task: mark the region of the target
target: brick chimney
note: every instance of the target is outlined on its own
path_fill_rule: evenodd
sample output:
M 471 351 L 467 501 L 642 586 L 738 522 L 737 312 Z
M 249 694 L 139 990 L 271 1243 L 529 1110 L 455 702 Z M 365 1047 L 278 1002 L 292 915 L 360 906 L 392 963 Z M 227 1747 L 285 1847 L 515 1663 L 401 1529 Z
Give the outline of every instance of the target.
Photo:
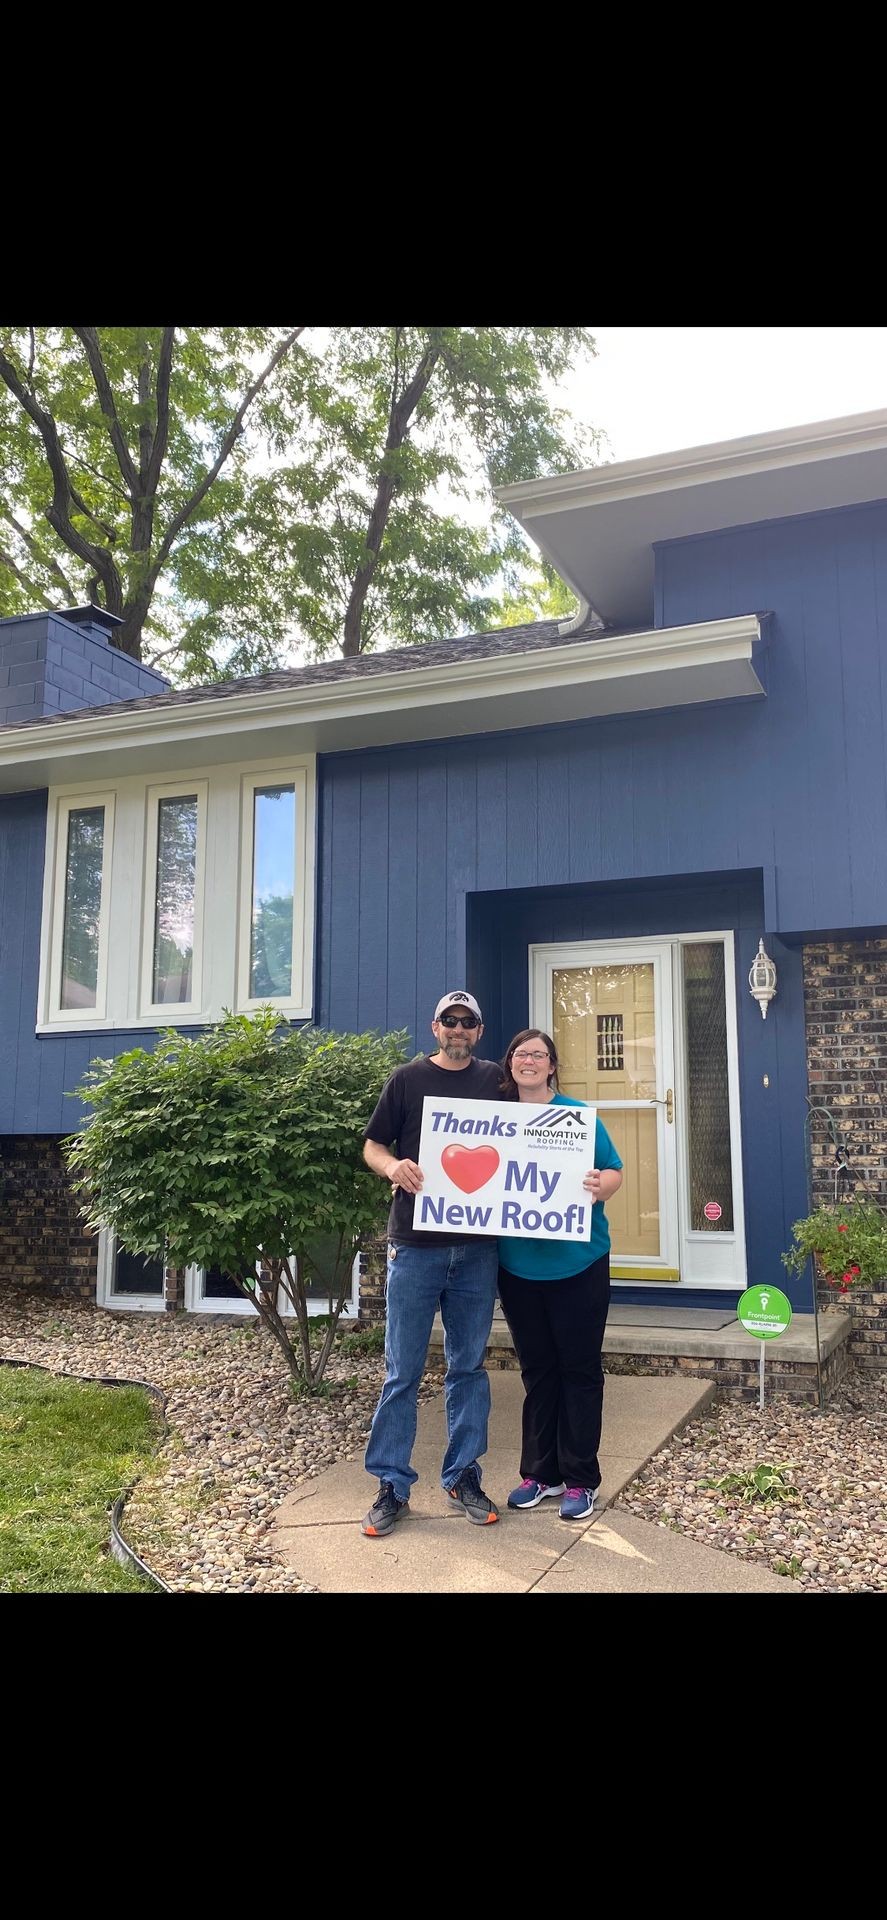
M 164 692 L 171 684 L 160 674 L 125 655 L 110 643 L 110 635 L 122 622 L 99 608 L 91 606 L 56 612 L 0 618 L 0 726 L 10 726 L 28 720 Z

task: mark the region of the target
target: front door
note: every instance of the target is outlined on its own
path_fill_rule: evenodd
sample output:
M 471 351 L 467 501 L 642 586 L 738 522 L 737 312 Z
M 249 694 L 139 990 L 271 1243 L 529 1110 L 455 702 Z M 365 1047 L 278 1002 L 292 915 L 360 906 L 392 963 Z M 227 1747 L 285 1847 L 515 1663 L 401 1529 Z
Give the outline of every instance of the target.
M 607 1207 L 612 1242 L 611 1273 L 614 1280 L 653 1286 L 664 1283 L 698 1286 L 745 1286 L 731 935 L 535 947 L 530 952 L 532 1022 L 551 1033 L 559 1054 L 561 1090 L 595 1104 L 624 1164 L 623 1186 Z

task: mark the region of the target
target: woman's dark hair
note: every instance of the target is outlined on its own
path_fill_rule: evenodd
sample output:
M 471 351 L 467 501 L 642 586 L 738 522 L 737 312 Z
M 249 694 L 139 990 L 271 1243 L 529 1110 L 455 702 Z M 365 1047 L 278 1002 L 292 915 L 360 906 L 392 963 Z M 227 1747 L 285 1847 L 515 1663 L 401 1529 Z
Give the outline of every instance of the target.
M 550 1069 L 548 1081 L 550 1091 L 558 1091 L 558 1055 L 553 1041 L 549 1035 L 540 1029 L 525 1029 L 518 1032 L 511 1041 L 506 1051 L 502 1065 L 503 1073 L 501 1084 L 501 1092 L 506 1098 L 519 1099 L 519 1092 L 511 1070 L 513 1053 L 527 1041 L 538 1039 L 545 1045 L 549 1055 Z

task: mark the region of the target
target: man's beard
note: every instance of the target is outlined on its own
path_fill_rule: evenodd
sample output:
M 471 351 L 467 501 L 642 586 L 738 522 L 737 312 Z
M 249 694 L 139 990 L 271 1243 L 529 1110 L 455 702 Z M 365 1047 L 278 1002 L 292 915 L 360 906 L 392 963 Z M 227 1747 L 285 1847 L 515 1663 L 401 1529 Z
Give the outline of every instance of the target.
M 446 1035 L 441 1041 L 442 1049 L 447 1057 L 453 1059 L 459 1059 L 470 1058 L 473 1051 L 474 1042 L 465 1038 Z

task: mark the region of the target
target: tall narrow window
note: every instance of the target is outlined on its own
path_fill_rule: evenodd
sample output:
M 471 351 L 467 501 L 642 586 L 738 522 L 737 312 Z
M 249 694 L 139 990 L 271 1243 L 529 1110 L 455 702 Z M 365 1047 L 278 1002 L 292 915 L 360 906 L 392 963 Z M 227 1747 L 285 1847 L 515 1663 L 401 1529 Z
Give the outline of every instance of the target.
M 60 1006 L 63 1011 L 97 1008 L 103 872 L 105 844 L 105 806 L 70 808 L 67 815 Z
M 193 976 L 197 872 L 198 798 L 193 794 L 182 797 L 163 797 L 158 803 L 155 909 L 152 1000 L 154 1005 L 191 1003 L 193 995 Z
M 253 853 L 249 977 L 249 998 L 255 1000 L 292 997 L 296 823 L 295 784 L 255 787 L 253 794 Z
M 714 1233 L 734 1230 L 724 946 L 722 942 L 686 943 L 682 949 L 683 958 L 688 1092 L 690 1222 L 691 1230 Z

